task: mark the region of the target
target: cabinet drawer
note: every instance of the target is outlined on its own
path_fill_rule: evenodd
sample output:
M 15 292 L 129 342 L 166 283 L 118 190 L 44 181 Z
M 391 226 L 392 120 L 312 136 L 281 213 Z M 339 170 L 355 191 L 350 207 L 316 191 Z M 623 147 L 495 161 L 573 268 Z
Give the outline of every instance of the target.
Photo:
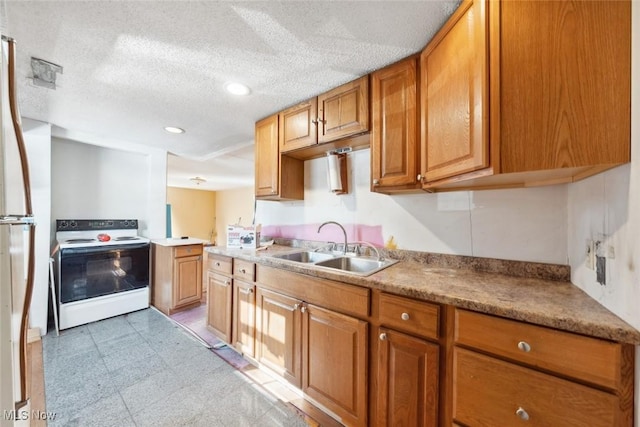
M 233 273 L 234 277 L 238 278 L 245 281 L 251 282 L 255 282 L 255 263 L 248 261 L 237 259 L 236 258 L 233 267 Z
M 623 422 L 620 411 L 619 398 L 611 394 L 487 356 L 455 347 L 454 354 L 453 416 L 457 422 L 467 425 L 510 426 L 530 425 L 537 426 L 610 426 L 620 426 Z
M 439 334 L 439 306 L 425 302 L 418 301 L 411 299 L 388 294 L 381 294 L 380 299 L 379 316 L 381 324 L 400 330 L 429 338 L 437 339 Z
M 179 246 L 175 247 L 175 256 L 176 258 L 188 256 L 201 255 L 203 250 L 203 245 L 186 245 L 184 246 Z
M 618 389 L 621 381 L 622 348 L 620 344 L 566 332 L 464 310 L 456 310 L 455 343 L 462 344 L 523 363 L 606 387 L 613 390 Z
M 207 260 L 207 270 L 213 271 L 230 276 L 232 273 L 233 258 L 209 253 Z

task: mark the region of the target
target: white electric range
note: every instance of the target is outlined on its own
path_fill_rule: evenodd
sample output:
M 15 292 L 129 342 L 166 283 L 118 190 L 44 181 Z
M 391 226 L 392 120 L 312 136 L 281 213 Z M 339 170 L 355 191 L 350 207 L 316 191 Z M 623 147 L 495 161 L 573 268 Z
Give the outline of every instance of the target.
M 150 267 L 150 239 L 138 235 L 138 221 L 103 219 L 91 220 L 79 219 L 56 220 L 56 239 L 59 246 L 56 259 L 57 269 L 57 281 L 56 288 L 60 329 L 65 329 L 103 319 L 149 307 L 150 297 L 149 287 Z

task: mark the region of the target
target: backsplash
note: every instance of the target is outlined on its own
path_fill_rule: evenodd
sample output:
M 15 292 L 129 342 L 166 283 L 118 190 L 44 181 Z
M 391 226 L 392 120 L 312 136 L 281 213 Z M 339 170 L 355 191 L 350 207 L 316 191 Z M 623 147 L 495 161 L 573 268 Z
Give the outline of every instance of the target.
M 257 201 L 256 222 L 263 224 L 263 235 L 296 239 L 340 242 L 342 233 L 337 227 L 325 227 L 319 235 L 316 230 L 321 223 L 331 220 L 339 222 L 345 226 L 350 241 L 366 240 L 380 247 L 389 244 L 403 250 L 558 264 L 567 264 L 567 185 L 561 185 L 522 189 L 470 191 L 431 194 L 423 193 L 390 196 L 369 192 L 370 165 L 370 149 L 365 149 L 348 154 L 349 184 L 350 194 L 338 196 L 330 193 L 327 186 L 326 163 L 323 158 L 305 161 L 305 200 L 288 202 Z
M 395 260 L 415 262 L 439 268 L 449 268 L 459 270 L 467 270 L 479 272 L 497 273 L 517 277 L 541 279 L 568 282 L 571 276 L 570 266 L 566 265 L 507 260 L 443 254 L 394 249 L 381 248 L 377 250 L 382 257 Z M 324 247 L 321 242 L 310 240 L 275 238 L 275 243 L 279 245 L 310 249 L 320 249 Z M 376 256 L 373 250 L 362 246 L 362 253 L 368 256 Z

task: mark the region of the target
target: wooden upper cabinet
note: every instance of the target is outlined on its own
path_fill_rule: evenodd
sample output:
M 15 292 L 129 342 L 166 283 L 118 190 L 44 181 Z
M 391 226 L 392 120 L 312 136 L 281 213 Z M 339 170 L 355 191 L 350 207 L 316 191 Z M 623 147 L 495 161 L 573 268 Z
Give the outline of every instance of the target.
M 279 115 L 279 147 L 281 153 L 297 149 L 311 146 L 317 144 L 317 100 L 314 98 L 310 100 L 283 111 Z
M 473 0 L 464 3 L 423 52 L 421 58 L 422 151 L 422 162 L 426 181 L 429 182 L 488 167 L 489 150 L 488 133 L 488 98 L 487 94 L 488 84 L 487 32 L 486 5 L 483 0 Z
M 369 76 L 367 75 L 358 79 L 340 86 L 317 97 L 319 122 L 318 133 L 318 143 L 324 143 L 369 131 Z
M 568 2 L 466 0 L 424 50 L 421 57 L 421 121 L 423 189 L 437 191 L 457 189 L 523 187 L 575 181 L 630 161 L 631 2 L 627 1 L 596 1 Z
M 255 130 L 255 188 L 256 196 L 271 196 L 278 194 L 279 161 L 278 138 L 278 115 L 273 115 L 256 123 Z
M 416 57 L 411 57 L 371 74 L 371 109 L 372 113 L 371 134 L 371 190 L 384 193 L 419 188 L 419 142 L 417 72 L 418 66 Z
M 276 114 L 257 122 L 255 126 L 255 193 L 257 198 L 269 200 L 302 200 L 304 196 L 304 162 L 281 154 L 279 149 L 278 132 L 278 115 Z
M 630 161 L 630 67 L 631 1 L 543 2 L 507 2 L 491 13 L 491 19 L 499 20 L 501 36 L 498 43 L 492 43 L 491 50 L 496 46 L 500 49 L 500 104 L 501 172 L 506 173 L 543 169 L 570 168 L 600 165 L 614 165 Z

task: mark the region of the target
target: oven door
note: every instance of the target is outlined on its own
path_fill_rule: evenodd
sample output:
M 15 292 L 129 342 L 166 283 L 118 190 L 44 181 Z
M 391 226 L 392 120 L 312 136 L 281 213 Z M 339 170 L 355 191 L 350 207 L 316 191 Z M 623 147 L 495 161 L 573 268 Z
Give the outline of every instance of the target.
M 62 304 L 143 288 L 149 286 L 149 268 L 150 246 L 148 242 L 141 244 L 130 244 L 113 246 L 70 248 L 61 249 L 59 253 L 59 276 L 58 285 L 60 303 Z

